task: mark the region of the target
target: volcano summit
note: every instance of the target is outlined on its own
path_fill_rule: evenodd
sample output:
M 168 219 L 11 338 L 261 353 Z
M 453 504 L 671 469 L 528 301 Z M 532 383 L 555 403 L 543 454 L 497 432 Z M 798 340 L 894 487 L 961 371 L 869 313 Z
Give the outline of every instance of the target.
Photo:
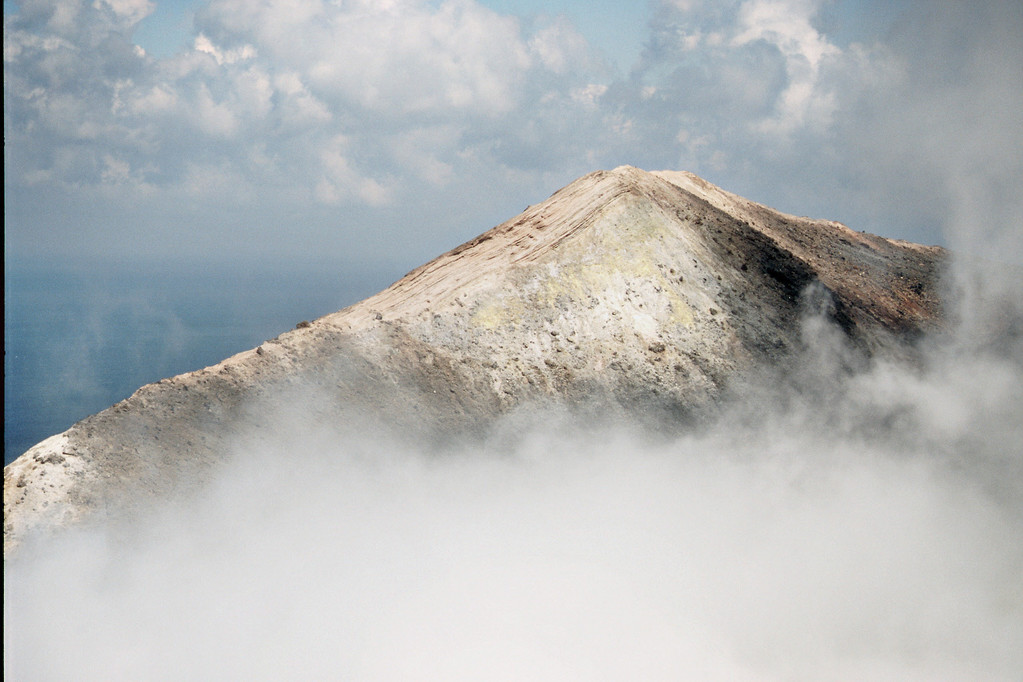
M 569 410 L 605 410 L 674 425 L 692 423 L 715 408 L 736 382 L 789 359 L 804 345 L 801 321 L 812 316 L 838 331 L 859 356 L 908 356 L 920 335 L 943 324 L 937 285 L 945 251 L 853 231 L 839 223 L 789 216 L 726 192 L 689 173 L 620 168 L 588 174 L 519 215 L 417 269 L 378 294 L 206 368 L 144 386 L 127 399 L 38 444 L 4 469 L 5 554 L 31 534 L 82 520 L 146 509 L 157 499 L 195 489 L 238 443 L 270 430 L 260 406 L 285 404 L 327 423 L 358 422 L 386 425 L 419 440 L 431 442 L 484 431 L 499 416 L 553 403 Z

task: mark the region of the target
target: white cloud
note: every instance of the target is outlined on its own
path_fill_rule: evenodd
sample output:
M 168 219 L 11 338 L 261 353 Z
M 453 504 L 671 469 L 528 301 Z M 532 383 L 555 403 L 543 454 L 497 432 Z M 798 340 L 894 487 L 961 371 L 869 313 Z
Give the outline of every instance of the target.
M 806 0 L 747 0 L 739 10 L 739 32 L 732 41 L 735 46 L 743 46 L 760 39 L 774 46 L 784 55 L 789 83 L 778 97 L 775 116 L 761 124 L 766 133 L 785 134 L 804 125 L 820 128 L 826 127 L 835 105 L 834 97 L 829 92 L 821 92 L 820 71 L 823 60 L 840 56 L 841 52 L 812 26 L 811 21 L 817 9 L 814 2 Z
M 628 77 L 613 79 L 567 19 L 530 22 L 494 12 L 470 0 L 329 3 L 322 0 L 214 0 L 197 12 L 193 48 L 161 60 L 140 55 L 126 37 L 148 4 L 137 1 L 84 3 L 67 0 L 33 0 L 5 21 L 5 124 L 8 182 L 31 184 L 38 192 L 26 205 L 68 201 L 67 190 L 103 186 L 106 156 L 145 170 L 145 179 L 165 201 L 190 191 L 189 164 L 224 169 L 297 203 L 289 211 L 300 216 L 319 200 L 345 209 L 390 206 L 399 185 L 407 223 L 436 235 L 423 249 L 450 247 L 454 235 L 468 237 L 507 215 L 465 211 L 456 229 L 439 205 L 461 201 L 471 182 L 498 205 L 513 209 L 592 169 L 628 163 L 648 167 L 683 167 L 788 211 L 830 216 L 886 234 L 936 241 L 939 212 L 930 187 L 959 185 L 935 169 L 959 162 L 962 177 L 994 158 L 1006 169 L 1016 149 L 1014 92 L 1004 50 L 1013 43 L 1011 12 L 979 8 L 970 14 L 938 3 L 929 21 L 904 21 L 919 37 L 846 45 L 827 33 L 815 2 L 792 0 L 658 3 L 644 57 Z M 949 14 L 966 30 L 933 48 L 926 39 Z M 320 216 L 306 220 L 311 229 L 335 235 L 334 223 Z M 906 163 L 923 157 L 932 160 L 916 173 L 905 173 Z M 970 23 L 994 27 L 985 43 Z M 948 140 L 971 151 L 957 161 Z M 970 57 L 957 46 L 980 45 Z M 196 209 L 212 217 L 216 206 Z M 438 224 L 422 219 L 431 210 Z
M 236 89 L 238 102 L 236 106 L 246 111 L 251 117 L 259 119 L 268 116 L 273 106 L 272 100 L 275 92 L 268 75 L 259 68 L 252 68 L 245 71 L 237 76 Z
M 357 2 L 340 5 L 310 0 L 302 2 L 275 2 L 259 6 L 232 0 L 214 0 L 203 14 L 208 25 L 228 38 L 246 40 L 271 55 L 276 66 L 287 66 L 303 74 L 304 80 L 318 91 L 370 109 L 386 111 L 390 114 L 457 109 L 497 113 L 513 108 L 525 72 L 530 66 L 529 50 L 514 19 L 498 15 L 472 2 L 445 2 L 436 7 L 418 0 L 401 0 L 386 4 Z
M 528 42 L 529 51 L 538 58 L 544 67 L 555 73 L 561 74 L 571 69 L 578 69 L 590 60 L 590 48 L 584 37 L 580 34 L 563 18 L 538 30 Z
M 703 33 L 697 30 L 696 32 L 680 35 L 680 43 L 683 50 L 691 51 L 697 49 L 700 45 L 703 38 Z
M 839 54 L 839 49 L 827 41 L 811 24 L 811 19 L 816 12 L 816 3 L 803 0 L 747 0 L 739 9 L 739 34 L 733 40 L 736 45 L 743 45 L 756 40 L 764 40 L 777 46 L 787 57 L 802 58 L 813 69 L 817 69 L 825 56 Z
M 178 103 L 178 95 L 165 85 L 155 85 L 147 91 L 136 93 L 129 106 L 132 113 L 142 116 L 157 114 L 174 110 Z
M 591 107 L 596 107 L 601 97 L 605 95 L 608 90 L 608 86 L 603 84 L 587 84 L 586 86 L 574 89 L 571 93 L 571 98 L 576 101 Z
M 212 137 L 233 137 L 240 126 L 238 115 L 228 102 L 215 100 L 208 87 L 202 85 L 197 93 L 193 115 L 196 124 L 201 132 Z
M 244 45 L 238 48 L 224 51 L 215 46 L 206 35 L 201 34 L 195 38 L 194 49 L 200 52 L 213 56 L 218 65 L 229 64 L 233 64 L 240 61 L 250 60 L 256 57 L 256 50 L 250 45 Z
M 98 8 L 104 5 L 110 8 L 118 17 L 122 17 L 131 24 L 136 24 L 154 11 L 156 7 L 156 3 L 151 0 L 95 0 L 93 6 Z
M 433 187 L 443 187 L 454 179 L 457 156 L 452 154 L 451 150 L 457 148 L 459 132 L 455 126 L 443 125 L 412 129 L 393 136 L 390 142 L 391 153 L 401 168 L 406 169 Z
M 348 157 L 350 143 L 344 136 L 336 136 L 319 154 L 321 177 L 316 186 L 315 193 L 318 200 L 328 204 L 336 204 L 354 199 L 373 205 L 381 205 L 389 202 L 392 198 L 392 190 L 383 183 L 375 179 L 364 176 L 353 166 Z
M 277 75 L 273 81 L 274 90 L 280 98 L 279 107 L 282 123 L 285 127 L 296 129 L 307 126 L 314 127 L 328 122 L 333 117 L 326 104 L 311 94 L 303 82 L 300 74 L 293 72 L 286 72 Z
M 107 154 L 104 158 L 104 163 L 105 167 L 102 173 L 103 180 L 107 183 L 122 183 L 130 179 L 131 175 L 130 163 L 114 158 Z
M 73 32 L 78 22 L 82 3 L 71 0 L 57 0 L 53 2 L 48 2 L 28 3 L 28 7 L 35 9 L 34 5 L 49 6 L 48 8 L 52 8 L 47 24 L 48 27 L 58 32 L 65 33 L 69 33 Z
M 95 146 L 78 149 L 96 165 L 93 183 L 102 184 L 103 157 L 123 139 L 146 140 L 136 153 L 151 153 L 145 164 L 158 170 L 150 176 L 171 191 L 175 185 L 189 186 L 185 168 L 196 161 L 255 175 L 278 186 L 317 187 L 319 198 L 334 203 L 386 204 L 391 193 L 378 178 L 406 173 L 433 186 L 447 182 L 467 145 L 479 145 L 480 137 L 500 141 L 490 149 L 511 145 L 518 127 L 526 128 L 537 101 L 580 82 L 573 64 L 587 55 L 585 41 L 566 24 L 556 23 L 529 35 L 517 19 L 496 13 L 470 1 L 434 3 L 418 1 L 330 3 L 313 0 L 256 3 L 243 0 L 215 0 L 199 11 L 193 49 L 158 61 L 132 51 L 134 61 L 124 75 L 112 79 L 105 64 L 116 55 L 94 47 L 85 61 L 75 57 L 84 46 L 101 45 L 114 29 L 108 21 L 76 23 L 77 32 L 55 35 L 42 25 L 27 23 L 5 43 L 10 68 L 26 77 L 23 85 L 13 78 L 5 100 L 25 103 L 21 120 L 36 127 L 43 120 L 56 136 L 31 137 L 33 146 L 55 148 L 72 140 L 92 139 Z M 409 146 L 426 117 L 434 129 L 445 128 L 443 149 L 412 151 Z M 145 3 L 98 4 L 80 11 L 137 17 Z M 23 168 L 21 178 L 58 178 L 59 168 Z M 39 153 L 31 163 L 52 163 L 52 153 Z M 348 139 L 346 152 L 338 154 L 334 140 Z M 57 3 L 52 8 L 55 13 L 68 4 L 76 12 L 74 2 Z M 249 153 L 253 145 L 262 145 L 260 154 Z M 530 134 L 549 135 L 534 126 Z M 369 163 L 374 171 L 354 170 Z

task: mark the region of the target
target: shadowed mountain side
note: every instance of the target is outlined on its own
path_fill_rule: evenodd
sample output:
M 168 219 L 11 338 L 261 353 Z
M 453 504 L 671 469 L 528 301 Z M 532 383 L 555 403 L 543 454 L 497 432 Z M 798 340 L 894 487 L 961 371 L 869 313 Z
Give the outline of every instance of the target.
M 855 232 L 837 223 L 790 217 L 728 193 L 690 174 L 622 168 L 587 175 L 516 217 L 419 268 L 379 294 L 212 366 L 142 387 L 133 396 L 40 443 L 4 469 L 5 553 L 34 528 L 56 527 L 88 516 L 146 509 L 156 498 L 195 490 L 216 464 L 246 441 L 276 427 L 267 421 L 268 408 L 297 410 L 325 424 L 352 424 L 434 441 L 483 430 L 500 414 L 552 401 L 577 411 L 613 409 L 649 420 L 688 423 L 715 405 L 730 381 L 758 368 L 776 364 L 800 347 L 800 318 L 810 312 L 828 315 L 863 354 L 909 354 L 912 340 L 941 321 L 937 284 L 944 251 Z

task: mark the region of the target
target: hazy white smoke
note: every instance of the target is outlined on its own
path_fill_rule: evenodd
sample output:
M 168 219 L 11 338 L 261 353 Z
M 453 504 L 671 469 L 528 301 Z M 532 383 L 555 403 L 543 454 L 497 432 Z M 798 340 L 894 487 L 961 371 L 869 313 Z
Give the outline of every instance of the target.
M 1023 205 L 1020 200 L 1021 150 L 1018 3 L 936 3 L 932 22 L 909 21 L 894 53 L 906 57 L 906 79 L 861 96 L 863 102 L 835 115 L 855 151 L 837 154 L 843 169 L 855 160 L 877 180 L 869 202 L 913 216 L 932 204 L 949 211 L 945 242 L 960 253 L 949 280 L 955 329 L 945 338 L 929 340 L 920 365 L 858 364 L 833 330 L 816 317 L 806 320 L 807 356 L 772 385 L 757 386 L 713 424 L 678 439 L 563 420 L 506 429 L 489 442 L 453 444 L 444 453 L 418 451 L 393 435 L 354 424 L 324 425 L 279 408 L 265 416 L 279 424 L 277 441 L 244 442 L 213 484 L 188 506 L 170 506 L 128 528 L 80 530 L 25 550 L 4 566 L 4 672 L 10 680 L 352 679 L 669 680 L 1018 680 L 1023 664 L 1023 287 Z M 669 139 L 660 124 L 677 120 L 678 103 L 717 130 L 721 82 L 712 82 L 713 102 L 704 104 L 687 76 L 669 106 L 634 118 L 655 121 L 645 139 Z M 503 145 L 544 158 L 579 139 L 615 145 L 585 121 L 574 138 L 557 127 L 555 145 Z M 735 78 L 737 97 L 749 97 L 751 78 Z M 815 136 L 806 150 L 830 149 Z
M 169 508 L 126 534 L 83 531 L 28 551 L 5 567 L 5 669 L 11 679 L 391 679 L 1010 680 L 1023 668 L 1023 529 L 1018 417 L 1023 414 L 1018 357 L 961 351 L 955 356 L 934 352 L 931 368 L 874 367 L 842 380 L 818 365 L 790 383 L 763 389 L 702 433 L 669 440 L 650 433 L 594 428 L 564 419 L 430 455 L 398 444 L 386 434 L 312 424 L 280 411 L 279 442 L 245 443 L 215 484 L 188 508 Z M 834 359 L 834 347 L 813 357 Z
M 549 416 L 526 427 L 513 419 L 482 441 L 452 443 L 441 452 L 414 448 L 396 434 L 362 424 L 332 424 L 294 400 L 265 411 L 277 438 L 240 438 L 227 467 L 191 504 L 168 506 L 126 528 L 79 530 L 23 551 L 5 566 L 4 667 L 9 679 L 385 679 L 1016 680 L 1023 665 L 1023 319 L 1013 272 L 970 257 L 958 262 L 952 311 L 960 322 L 950 334 L 925 341 L 920 363 L 864 362 L 845 346 L 842 335 L 812 310 L 827 306 L 811 291 L 803 329 L 807 350 L 793 368 L 746 390 L 716 421 L 681 437 Z

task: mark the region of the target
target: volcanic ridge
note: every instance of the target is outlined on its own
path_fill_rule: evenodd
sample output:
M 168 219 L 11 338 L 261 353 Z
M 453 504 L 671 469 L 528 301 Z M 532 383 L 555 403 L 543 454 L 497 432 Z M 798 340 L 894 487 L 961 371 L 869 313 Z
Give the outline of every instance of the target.
M 803 343 L 801 321 L 812 315 L 827 320 L 861 356 L 908 356 L 920 335 L 943 325 L 938 280 L 946 255 L 943 250 L 856 232 L 839 223 L 783 214 L 725 191 L 687 172 L 649 172 L 626 166 L 586 175 L 515 217 L 413 271 L 382 292 L 206 368 L 144 386 L 128 398 L 39 443 L 4 470 L 4 555 L 30 535 L 88 519 L 145 510 L 156 500 L 196 488 L 242 442 L 274 428 L 260 406 L 287 404 L 325 422 L 380 424 L 426 442 L 485 431 L 499 416 L 553 403 L 569 410 L 605 410 L 678 425 L 692 423 L 714 409 L 735 381 L 793 356 Z

